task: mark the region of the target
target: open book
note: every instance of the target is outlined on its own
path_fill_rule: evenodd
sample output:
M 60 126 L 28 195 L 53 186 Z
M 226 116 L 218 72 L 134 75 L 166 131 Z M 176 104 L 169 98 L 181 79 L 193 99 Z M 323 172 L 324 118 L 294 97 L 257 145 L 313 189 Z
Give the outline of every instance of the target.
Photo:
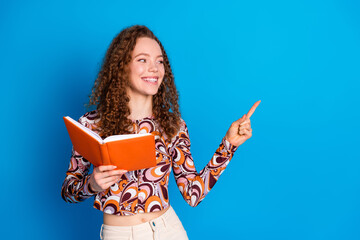
M 75 151 L 79 153 L 87 160 L 91 162 L 94 166 L 105 165 L 114 165 L 118 167 L 118 169 L 124 169 L 130 171 L 156 166 L 155 143 L 154 137 L 151 133 L 139 134 L 113 135 L 103 139 L 96 133 L 68 116 L 63 118 Z

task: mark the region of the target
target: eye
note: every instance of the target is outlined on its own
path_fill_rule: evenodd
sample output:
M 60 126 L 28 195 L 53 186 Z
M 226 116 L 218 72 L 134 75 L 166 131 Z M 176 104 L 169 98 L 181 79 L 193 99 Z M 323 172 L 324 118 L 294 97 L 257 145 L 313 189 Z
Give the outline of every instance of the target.
M 147 59 L 143 59 L 142 57 L 142 59 L 138 59 L 138 62 L 144 62 L 145 64 L 146 60 Z
M 159 60 L 158 63 L 163 64 L 164 64 L 164 61 L 163 60 Z

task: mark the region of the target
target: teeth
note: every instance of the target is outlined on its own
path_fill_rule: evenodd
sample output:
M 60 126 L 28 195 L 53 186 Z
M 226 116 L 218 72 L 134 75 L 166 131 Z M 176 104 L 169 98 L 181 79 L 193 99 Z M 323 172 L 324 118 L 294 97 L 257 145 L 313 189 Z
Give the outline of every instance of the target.
M 157 82 L 157 78 L 143 78 L 143 80 L 151 82 Z

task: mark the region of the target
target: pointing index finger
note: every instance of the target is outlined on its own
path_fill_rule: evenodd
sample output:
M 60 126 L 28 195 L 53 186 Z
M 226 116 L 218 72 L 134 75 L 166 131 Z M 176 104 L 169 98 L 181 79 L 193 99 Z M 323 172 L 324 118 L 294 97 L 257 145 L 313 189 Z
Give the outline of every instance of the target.
M 259 104 L 260 104 L 261 100 L 260 100 L 256 102 L 251 108 L 248 112 L 247 114 L 247 118 L 249 119 L 255 111 Z

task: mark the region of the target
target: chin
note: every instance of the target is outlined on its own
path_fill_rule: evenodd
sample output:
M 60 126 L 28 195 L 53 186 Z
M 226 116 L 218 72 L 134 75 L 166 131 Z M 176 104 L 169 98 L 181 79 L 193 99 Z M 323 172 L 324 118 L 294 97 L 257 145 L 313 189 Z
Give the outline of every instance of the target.
M 155 92 L 153 92 L 148 95 L 154 96 L 159 92 L 157 91 Z
M 150 95 L 154 96 L 155 95 L 158 93 L 158 89 L 155 90 L 147 91 L 147 94 Z

